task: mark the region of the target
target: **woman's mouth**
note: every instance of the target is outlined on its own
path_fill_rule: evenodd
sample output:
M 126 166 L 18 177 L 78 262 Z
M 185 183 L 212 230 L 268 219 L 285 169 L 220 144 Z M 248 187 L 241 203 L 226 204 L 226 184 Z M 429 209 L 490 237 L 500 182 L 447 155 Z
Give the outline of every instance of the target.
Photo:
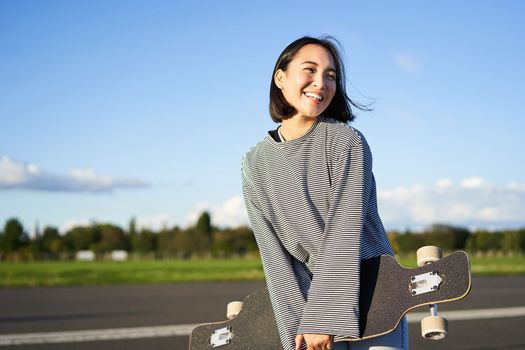
M 323 97 L 322 96 L 315 93 L 309 92 L 304 93 L 305 96 L 317 103 L 320 103 L 323 99 Z

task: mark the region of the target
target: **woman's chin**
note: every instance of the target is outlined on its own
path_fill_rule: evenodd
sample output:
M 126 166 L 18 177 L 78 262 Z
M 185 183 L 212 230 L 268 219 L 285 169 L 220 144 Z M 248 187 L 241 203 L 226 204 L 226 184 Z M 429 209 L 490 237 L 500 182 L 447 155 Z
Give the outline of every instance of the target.
M 308 109 L 303 111 L 303 116 L 310 118 L 315 118 L 322 114 L 323 111 L 324 113 L 325 108 L 316 108 L 312 109 Z

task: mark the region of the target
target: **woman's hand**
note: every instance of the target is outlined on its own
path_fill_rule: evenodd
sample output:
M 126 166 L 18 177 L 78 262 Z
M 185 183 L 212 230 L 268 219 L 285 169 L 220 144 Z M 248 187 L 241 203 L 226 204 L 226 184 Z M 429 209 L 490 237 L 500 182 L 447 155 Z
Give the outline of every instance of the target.
M 296 350 L 300 350 L 303 340 L 305 341 L 307 346 L 307 350 L 328 350 L 332 349 L 332 336 L 325 334 L 298 334 L 295 338 Z

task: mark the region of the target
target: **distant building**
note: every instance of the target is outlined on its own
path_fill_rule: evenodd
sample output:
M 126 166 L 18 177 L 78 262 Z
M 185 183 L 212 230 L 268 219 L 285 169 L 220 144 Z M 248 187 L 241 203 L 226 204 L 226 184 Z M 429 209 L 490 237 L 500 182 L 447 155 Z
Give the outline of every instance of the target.
M 76 256 L 76 260 L 81 261 L 94 261 L 95 259 L 95 255 L 93 251 L 87 250 L 80 250 L 82 251 L 77 251 Z
M 113 250 L 111 253 L 111 260 L 116 261 L 126 261 L 128 257 L 128 253 L 126 251 L 122 250 Z

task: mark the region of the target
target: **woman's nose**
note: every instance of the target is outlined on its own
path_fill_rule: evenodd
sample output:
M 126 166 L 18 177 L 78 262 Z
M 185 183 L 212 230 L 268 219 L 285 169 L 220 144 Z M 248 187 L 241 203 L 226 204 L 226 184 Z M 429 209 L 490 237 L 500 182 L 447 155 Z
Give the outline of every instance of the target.
M 322 76 L 316 76 L 314 80 L 313 85 L 319 89 L 323 89 L 325 85 L 324 77 Z

